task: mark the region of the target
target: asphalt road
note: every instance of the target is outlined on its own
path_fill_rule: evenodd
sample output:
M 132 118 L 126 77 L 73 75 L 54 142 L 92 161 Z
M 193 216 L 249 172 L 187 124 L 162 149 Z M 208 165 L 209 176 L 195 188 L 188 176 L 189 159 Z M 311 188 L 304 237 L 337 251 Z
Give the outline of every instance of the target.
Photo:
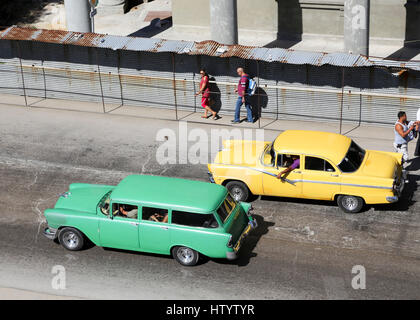
M 368 208 L 358 215 L 345 215 L 331 203 L 274 198 L 256 199 L 253 204 L 260 228 L 247 239 L 239 259 L 233 262 L 203 259 L 197 267 L 185 268 L 169 257 L 91 247 L 79 252 L 69 252 L 56 243 L 44 238 L 41 233 L 44 226 L 43 210 L 53 206 L 58 194 L 66 190 L 69 184 L 75 182 L 116 184 L 128 174 L 139 173 L 181 177 L 206 181 L 206 166 L 189 164 L 159 165 L 156 160 L 156 151 L 161 143 L 156 141 L 156 134 L 159 128 L 178 129 L 178 122 L 111 115 L 0 105 L 0 204 L 3 209 L 0 215 L 0 298 L 15 297 L 17 292 L 26 292 L 78 298 L 133 299 L 374 299 L 420 299 L 420 193 L 417 189 L 420 165 L 416 162 L 411 165 L 410 183 L 401 202 L 390 206 L 377 206 Z M 52 289 L 52 268 L 57 265 L 65 266 L 66 273 L 66 290 Z M 352 268 L 357 264 L 366 268 L 366 289 L 352 289 Z M 389 150 L 389 142 L 358 138 L 357 142 L 369 148 Z M 189 129 L 200 128 L 209 133 L 210 126 L 189 123 Z M 278 131 L 265 131 L 265 138 L 272 141 Z

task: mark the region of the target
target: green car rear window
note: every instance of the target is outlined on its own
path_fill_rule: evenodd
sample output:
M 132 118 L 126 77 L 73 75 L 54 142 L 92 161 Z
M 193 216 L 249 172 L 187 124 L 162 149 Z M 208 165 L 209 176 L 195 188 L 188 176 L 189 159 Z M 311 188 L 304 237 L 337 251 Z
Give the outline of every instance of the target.
M 228 194 L 225 199 L 224 201 L 218 209 L 217 212 L 222 222 L 225 223 L 225 222 L 232 211 L 233 211 L 237 204 L 235 200 L 232 198 L 230 194 Z
M 218 227 L 217 221 L 213 214 L 200 214 L 188 212 L 180 211 L 172 211 L 172 224 L 175 224 L 195 227 L 214 228 Z

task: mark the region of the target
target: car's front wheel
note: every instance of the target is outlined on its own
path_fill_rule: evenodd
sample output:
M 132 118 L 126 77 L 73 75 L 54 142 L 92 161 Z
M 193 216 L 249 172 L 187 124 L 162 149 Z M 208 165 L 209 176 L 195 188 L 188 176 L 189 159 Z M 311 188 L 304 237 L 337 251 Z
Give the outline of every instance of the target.
M 248 198 L 249 196 L 249 192 L 248 188 L 243 182 L 237 181 L 231 181 L 226 184 L 226 186 L 233 198 L 237 201 L 245 202 Z
M 68 250 L 73 251 L 77 251 L 82 249 L 84 245 L 84 238 L 82 233 L 76 229 L 67 227 L 62 229 L 61 229 L 58 236 L 59 241 L 62 246 Z
M 337 203 L 341 210 L 342 209 L 344 212 L 349 213 L 358 213 L 363 208 L 364 204 L 364 200 L 361 198 L 356 196 L 344 195 L 339 195 L 337 199 Z
M 181 246 L 177 246 L 172 249 L 172 255 L 176 261 L 185 266 L 192 266 L 196 265 L 199 259 L 199 253 L 196 251 L 188 247 Z

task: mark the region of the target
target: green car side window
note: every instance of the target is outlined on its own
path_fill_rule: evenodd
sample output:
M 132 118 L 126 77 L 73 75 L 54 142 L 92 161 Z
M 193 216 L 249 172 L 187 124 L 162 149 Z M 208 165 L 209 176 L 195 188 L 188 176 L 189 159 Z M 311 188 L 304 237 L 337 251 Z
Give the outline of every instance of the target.
M 143 207 L 142 210 L 142 220 L 146 220 L 153 221 L 157 222 L 168 223 L 168 211 L 169 210 L 165 209 L 150 207 Z
M 113 203 L 113 216 L 117 216 L 119 217 L 133 219 L 137 219 L 138 215 L 138 207 L 133 205 L 126 204 L 120 203 Z
M 193 227 L 216 228 L 219 226 L 216 219 L 213 214 L 201 214 L 182 211 L 172 211 L 172 223 L 175 224 L 189 226 Z

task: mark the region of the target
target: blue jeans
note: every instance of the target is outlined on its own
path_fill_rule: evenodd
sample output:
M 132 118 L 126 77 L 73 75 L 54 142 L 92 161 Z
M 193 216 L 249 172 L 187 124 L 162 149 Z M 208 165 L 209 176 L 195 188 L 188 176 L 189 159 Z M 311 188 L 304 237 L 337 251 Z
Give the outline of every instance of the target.
M 242 101 L 242 97 L 240 95 L 237 100 L 236 105 L 234 120 L 235 121 L 239 122 L 240 120 L 240 109 L 243 103 Z M 247 119 L 249 122 L 253 122 L 252 112 L 248 97 L 246 95 L 245 98 L 245 106 L 247 110 Z

